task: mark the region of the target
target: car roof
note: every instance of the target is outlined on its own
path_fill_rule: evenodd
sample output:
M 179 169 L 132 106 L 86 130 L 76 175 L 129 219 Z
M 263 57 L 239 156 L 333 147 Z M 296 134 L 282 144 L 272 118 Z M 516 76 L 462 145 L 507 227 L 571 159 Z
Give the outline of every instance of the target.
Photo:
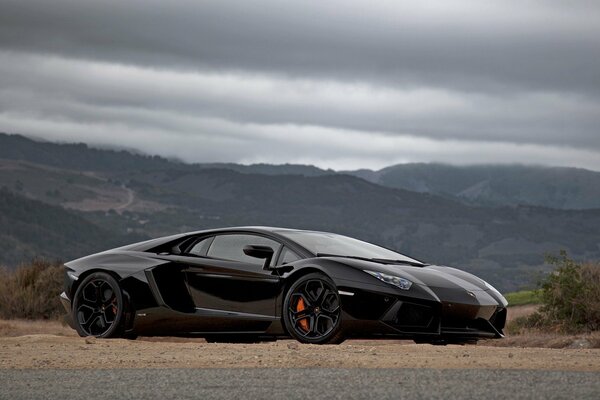
M 112 250 L 124 250 L 145 251 L 179 239 L 187 236 L 218 234 L 232 232 L 240 232 L 261 233 L 274 235 L 287 242 L 292 241 L 295 245 L 303 248 L 305 252 L 310 252 L 291 239 L 287 238 L 283 235 L 286 232 L 316 232 L 318 231 L 313 231 L 297 229 L 263 226 L 238 226 L 236 227 L 228 227 L 187 232 L 168 236 L 161 237 L 120 247 Z
M 265 226 L 239 226 L 235 227 L 227 227 L 223 228 L 209 229 L 198 231 L 188 232 L 183 235 L 189 235 L 206 233 L 213 232 L 218 233 L 216 232 L 243 231 L 263 232 L 267 233 L 300 232 L 319 232 L 319 231 L 288 228 Z

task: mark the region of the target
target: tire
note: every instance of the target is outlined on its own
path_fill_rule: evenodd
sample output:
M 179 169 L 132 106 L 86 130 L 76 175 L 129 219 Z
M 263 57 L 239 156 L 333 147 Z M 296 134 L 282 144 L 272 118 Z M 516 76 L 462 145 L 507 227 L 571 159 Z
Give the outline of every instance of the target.
M 320 273 L 311 273 L 300 278 L 292 284 L 286 294 L 282 313 L 286 329 L 293 338 L 303 343 L 318 344 L 339 344 L 344 340 L 342 326 L 341 300 L 334 282 L 325 275 Z
M 74 298 L 72 311 L 75 327 L 79 335 L 83 337 L 88 336 L 92 336 L 100 338 L 111 338 L 123 336 L 122 324 L 124 311 L 124 299 L 122 291 L 117 281 L 109 274 L 102 272 L 96 272 L 86 277 L 79 286 L 75 294 Z

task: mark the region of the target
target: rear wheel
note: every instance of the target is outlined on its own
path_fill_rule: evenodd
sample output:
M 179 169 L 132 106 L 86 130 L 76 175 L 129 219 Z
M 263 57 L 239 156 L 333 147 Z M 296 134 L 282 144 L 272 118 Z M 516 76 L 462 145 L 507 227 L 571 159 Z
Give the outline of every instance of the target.
M 289 288 L 285 299 L 283 313 L 285 326 L 292 337 L 303 343 L 322 344 L 336 344 L 344 341 L 341 326 L 341 304 L 339 295 L 334 283 L 325 275 L 318 273 L 313 273 L 302 277 Z
M 124 300 L 122 291 L 117 281 L 109 274 L 102 272 L 96 272 L 86 277 L 79 286 L 74 296 L 73 309 L 73 318 L 77 332 L 81 336 L 93 336 L 101 338 L 119 337 L 122 335 L 121 322 L 123 318 Z

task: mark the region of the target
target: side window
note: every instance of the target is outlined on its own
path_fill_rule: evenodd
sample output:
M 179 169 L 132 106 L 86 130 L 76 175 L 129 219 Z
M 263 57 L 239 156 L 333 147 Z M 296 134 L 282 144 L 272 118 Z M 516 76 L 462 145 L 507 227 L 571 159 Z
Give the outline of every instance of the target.
M 247 256 L 243 251 L 243 248 L 247 245 L 263 245 L 271 247 L 276 255 L 279 249 L 280 245 L 278 242 L 261 236 L 246 234 L 223 234 L 215 237 L 208 251 L 208 256 L 218 258 L 242 262 L 259 265 L 263 264 L 264 260 L 259 259 Z
M 285 246 L 282 250 L 281 255 L 280 254 L 278 265 L 281 265 L 293 262 L 301 259 L 301 257 L 299 256 L 294 252 L 286 247 Z
M 213 236 L 202 239 L 193 245 L 186 253 L 191 254 L 199 256 L 206 256 L 208 250 L 214 238 L 214 236 Z

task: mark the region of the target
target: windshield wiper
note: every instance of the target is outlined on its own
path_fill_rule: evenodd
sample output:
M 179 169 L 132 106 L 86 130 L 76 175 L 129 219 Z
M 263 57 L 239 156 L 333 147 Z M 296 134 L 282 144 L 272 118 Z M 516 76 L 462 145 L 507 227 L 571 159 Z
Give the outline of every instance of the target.
M 427 265 L 427 264 L 419 262 L 406 260 L 389 259 L 379 258 L 371 258 L 356 256 L 341 255 L 337 254 L 321 253 L 317 253 L 317 257 L 335 257 L 355 259 L 380 263 L 385 264 L 401 264 L 420 267 Z

